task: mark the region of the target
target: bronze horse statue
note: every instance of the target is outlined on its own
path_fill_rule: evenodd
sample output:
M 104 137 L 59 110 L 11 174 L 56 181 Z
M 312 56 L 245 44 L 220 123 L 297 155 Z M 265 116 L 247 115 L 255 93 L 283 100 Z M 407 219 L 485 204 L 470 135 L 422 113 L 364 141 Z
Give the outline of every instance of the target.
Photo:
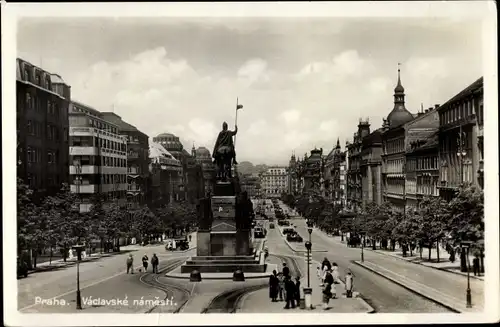
M 234 132 L 229 130 L 226 122 L 224 122 L 222 127 L 222 131 L 220 132 L 216 141 L 212 155 L 217 168 L 217 179 L 227 181 L 232 178 L 232 174 L 231 170 L 232 166 L 232 163 L 237 164 L 235 158 L 235 152 L 233 140 L 233 136 L 235 136 L 237 132 L 237 125 Z

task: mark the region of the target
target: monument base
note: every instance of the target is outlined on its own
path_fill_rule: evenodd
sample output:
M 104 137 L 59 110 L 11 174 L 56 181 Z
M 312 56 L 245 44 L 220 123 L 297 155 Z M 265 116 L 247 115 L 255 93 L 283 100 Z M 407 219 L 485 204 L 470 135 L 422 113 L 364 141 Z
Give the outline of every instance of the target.
M 238 269 L 246 273 L 264 273 L 266 270 L 266 264 L 261 264 L 258 258 L 254 256 L 195 256 L 197 257 L 192 257 L 181 266 L 181 273 L 190 274 L 193 270 L 197 270 L 203 273 L 232 273 Z

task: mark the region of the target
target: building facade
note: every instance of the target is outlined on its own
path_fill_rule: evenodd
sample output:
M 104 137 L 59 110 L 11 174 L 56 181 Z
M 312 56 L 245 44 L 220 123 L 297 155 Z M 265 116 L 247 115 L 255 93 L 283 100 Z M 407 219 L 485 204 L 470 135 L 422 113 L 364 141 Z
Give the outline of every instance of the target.
M 347 173 L 347 186 L 346 209 L 350 211 L 357 212 L 362 206 L 362 180 L 361 167 L 363 138 L 370 134 L 369 124 L 368 121 L 364 121 L 360 120 L 358 127 L 358 131 L 354 134 L 352 143 L 347 143 L 347 154 L 349 163 Z
M 316 148 L 310 151 L 310 156 L 305 155 L 304 157 L 303 168 L 301 174 L 302 179 L 303 177 L 303 193 L 318 192 L 322 193 L 323 187 L 323 174 L 324 168 L 323 149 L 318 149 Z
M 100 112 L 95 109 L 72 100 L 69 111 L 69 161 L 70 183 L 71 191 L 78 194 L 82 202 L 80 206 L 82 212 L 90 210 L 92 196 L 98 193 L 110 200 L 126 201 L 127 183 L 127 137 L 118 134 L 118 126 L 102 118 Z
M 453 197 L 460 184 L 465 183 L 470 183 L 482 187 L 484 182 L 483 171 L 483 162 L 484 158 L 483 145 L 483 132 L 484 120 L 483 97 L 483 78 L 481 77 L 444 104 L 438 109 L 439 115 L 439 134 L 440 178 L 439 191 L 442 198 L 449 200 Z
M 435 132 L 431 137 L 426 140 L 417 140 L 410 143 L 410 148 L 406 154 L 406 184 L 405 193 L 407 210 L 414 210 L 418 209 L 420 203 L 424 197 L 433 196 L 439 196 L 439 192 L 438 188 L 439 182 L 439 165 L 438 142 L 438 132 Z
M 245 175 L 240 175 L 240 180 L 241 190 L 247 192 L 249 197 L 252 198 L 260 198 L 261 194 L 260 193 L 260 179 L 258 175 L 251 174 L 247 174 Z
M 199 147 L 199 148 L 193 151 L 193 156 L 195 157 L 196 161 L 202 168 L 204 183 L 204 194 L 209 194 L 207 193 L 213 194 L 216 172 L 215 166 L 212 159 L 210 152 L 207 148 L 203 147 Z
M 325 160 L 323 173 L 324 197 L 336 205 L 343 208 L 346 203 L 346 153 L 341 150 L 340 141 L 337 139 L 337 144 L 326 157 Z
M 298 163 L 296 159 L 295 153 L 293 153 L 290 159 L 288 169 L 288 194 L 297 195 L 299 192 L 298 169 L 297 170 Z
M 156 142 L 149 142 L 149 154 L 150 164 L 149 168 L 150 176 L 150 186 L 148 190 L 149 194 L 148 198 L 153 206 L 154 207 L 159 207 L 175 200 L 179 199 L 179 185 L 181 185 L 183 178 L 182 164 L 160 144 Z
M 382 177 L 382 162 L 381 158 L 382 152 L 382 146 L 381 129 L 377 129 L 362 139 L 360 168 L 362 184 L 362 202 L 363 208 L 368 203 L 373 202 L 380 205 L 382 202 L 382 185 L 381 181 Z
M 50 73 L 21 59 L 16 59 L 16 91 L 17 113 L 17 175 L 33 190 L 42 194 L 52 194 L 59 191 L 63 183 L 69 183 L 69 166 L 68 162 L 69 156 L 69 130 L 68 111 L 71 98 L 70 86 L 65 83 L 59 75 Z
M 288 189 L 288 178 L 287 167 L 282 167 L 277 166 L 273 167 L 269 167 L 265 172 L 261 174 L 260 179 L 260 183 L 262 191 L 262 196 L 269 198 L 280 198 L 283 193 L 287 193 Z
M 122 120 L 122 118 L 113 112 L 102 112 L 101 117 L 107 121 L 111 122 L 118 126 L 118 134 L 126 136 L 127 140 L 127 200 L 129 207 L 136 205 L 145 203 L 148 192 L 149 178 L 149 137 L 134 126 Z

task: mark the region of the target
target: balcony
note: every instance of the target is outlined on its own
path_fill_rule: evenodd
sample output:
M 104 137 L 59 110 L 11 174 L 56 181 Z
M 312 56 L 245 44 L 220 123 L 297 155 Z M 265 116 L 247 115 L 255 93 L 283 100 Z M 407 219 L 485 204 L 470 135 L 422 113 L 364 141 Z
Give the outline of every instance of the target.
M 72 193 L 85 194 L 90 194 L 97 193 L 98 189 L 97 185 L 93 184 L 85 184 L 77 185 L 74 184 L 70 185 L 70 190 Z
M 97 166 L 91 165 L 84 165 L 78 166 L 72 165 L 69 167 L 69 171 L 70 175 L 81 174 L 97 174 L 99 173 L 98 168 Z
M 95 147 L 89 146 L 91 147 L 83 146 L 70 146 L 69 149 L 69 155 L 80 156 L 94 156 L 98 154 L 97 148 Z
M 127 153 L 127 159 L 135 159 L 139 158 L 139 154 L 137 152 L 131 151 Z

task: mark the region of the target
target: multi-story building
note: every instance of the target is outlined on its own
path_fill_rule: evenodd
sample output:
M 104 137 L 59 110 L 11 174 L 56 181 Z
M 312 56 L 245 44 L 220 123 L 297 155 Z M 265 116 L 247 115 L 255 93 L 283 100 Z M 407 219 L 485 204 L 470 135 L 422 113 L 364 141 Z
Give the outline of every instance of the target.
M 363 207 L 368 203 L 373 202 L 380 205 L 382 202 L 382 187 L 381 183 L 382 171 L 382 162 L 381 158 L 382 150 L 382 146 L 381 129 L 377 129 L 362 139 L 361 156 L 360 168 L 361 174 L 362 185 L 361 189 L 362 193 L 362 203 Z
M 248 174 L 244 175 L 240 175 L 240 180 L 241 190 L 247 192 L 249 197 L 252 198 L 259 198 L 260 196 L 260 179 L 258 175 L 252 174 Z
M 324 178 L 324 192 L 325 198 L 330 200 L 335 204 L 342 207 L 346 204 L 346 153 L 341 150 L 340 141 L 337 139 L 337 144 L 331 152 L 326 156 L 325 161 L 323 174 Z
M 160 207 L 160 206 L 173 201 L 179 199 L 179 186 L 182 182 L 183 176 L 182 164 L 160 144 L 155 142 L 149 142 L 149 155 L 150 163 L 149 170 L 151 175 L 150 178 L 149 198 L 153 207 Z
M 82 202 L 80 206 L 81 212 L 90 210 L 92 196 L 97 193 L 102 194 L 106 198 L 125 202 L 127 189 L 127 137 L 118 134 L 118 126 L 102 118 L 100 112 L 95 109 L 72 100 L 69 111 L 69 128 L 70 182 L 71 191 L 79 194 Z
M 210 152 L 206 147 L 200 147 L 193 152 L 193 156 L 195 157 L 196 161 L 202 168 L 204 183 L 204 193 L 206 194 L 210 193 L 213 194 L 213 189 L 215 181 L 216 171 L 215 166 L 213 163 L 212 158 Z
M 481 77 L 476 81 L 449 100 L 438 109 L 439 115 L 439 127 L 440 183 L 439 188 L 440 192 L 440 196 L 449 201 L 454 195 L 459 185 L 463 183 L 471 183 L 483 187 L 483 162 L 484 158 L 483 147 L 483 132 L 484 120 L 483 97 L 483 78 Z
M 107 121 L 111 122 L 118 126 L 118 134 L 127 136 L 127 199 L 129 206 L 145 203 L 148 192 L 149 166 L 149 139 L 147 135 L 140 131 L 134 126 L 122 120 L 122 118 L 113 112 L 102 112 L 101 117 Z
M 260 182 L 262 189 L 262 196 L 269 198 L 279 198 L 284 193 L 288 192 L 288 177 L 287 168 L 285 167 L 273 166 L 275 167 L 270 167 L 260 176 L 261 182 Z
M 69 179 L 68 150 L 69 152 L 68 137 L 69 133 L 68 110 L 71 99 L 70 86 L 65 83 L 59 75 L 50 73 L 21 59 L 16 59 L 16 89 L 17 111 L 17 175 L 34 190 L 43 194 L 50 194 L 60 191 L 62 183 L 68 183 Z
M 159 143 L 178 160 L 181 162 L 183 171 L 182 172 L 182 181 L 180 185 L 178 185 L 178 192 L 181 199 L 185 199 L 192 203 L 196 203 L 198 199 L 204 196 L 204 184 L 202 167 L 196 163 L 195 158 L 187 152 L 177 136 L 170 133 L 163 133 L 153 138 L 153 142 Z
M 311 191 L 318 192 L 322 191 L 324 163 L 323 154 L 323 149 L 318 149 L 316 148 L 310 151 L 310 156 L 305 155 L 304 158 L 303 167 L 301 172 L 301 176 L 303 179 L 303 193 L 310 193 Z
M 364 121 L 360 119 L 358 126 L 358 131 L 353 136 L 353 142 L 348 144 L 347 145 L 347 154 L 349 162 L 347 173 L 347 188 L 346 209 L 356 212 L 361 208 L 363 195 L 362 188 L 362 174 L 361 167 L 363 144 L 363 138 L 367 137 L 370 133 L 370 125 L 367 120 Z
M 299 184 L 297 170 L 297 165 L 298 163 L 295 156 L 295 153 L 293 153 L 290 159 L 288 169 L 288 194 L 296 195 L 299 191 Z
M 405 193 L 407 210 L 417 210 L 422 199 L 427 196 L 439 196 L 438 186 L 439 178 L 439 163 L 438 144 L 438 132 L 435 132 L 431 137 L 426 140 L 418 140 L 410 142 L 410 148 L 406 153 L 406 172 L 405 170 L 406 182 Z

